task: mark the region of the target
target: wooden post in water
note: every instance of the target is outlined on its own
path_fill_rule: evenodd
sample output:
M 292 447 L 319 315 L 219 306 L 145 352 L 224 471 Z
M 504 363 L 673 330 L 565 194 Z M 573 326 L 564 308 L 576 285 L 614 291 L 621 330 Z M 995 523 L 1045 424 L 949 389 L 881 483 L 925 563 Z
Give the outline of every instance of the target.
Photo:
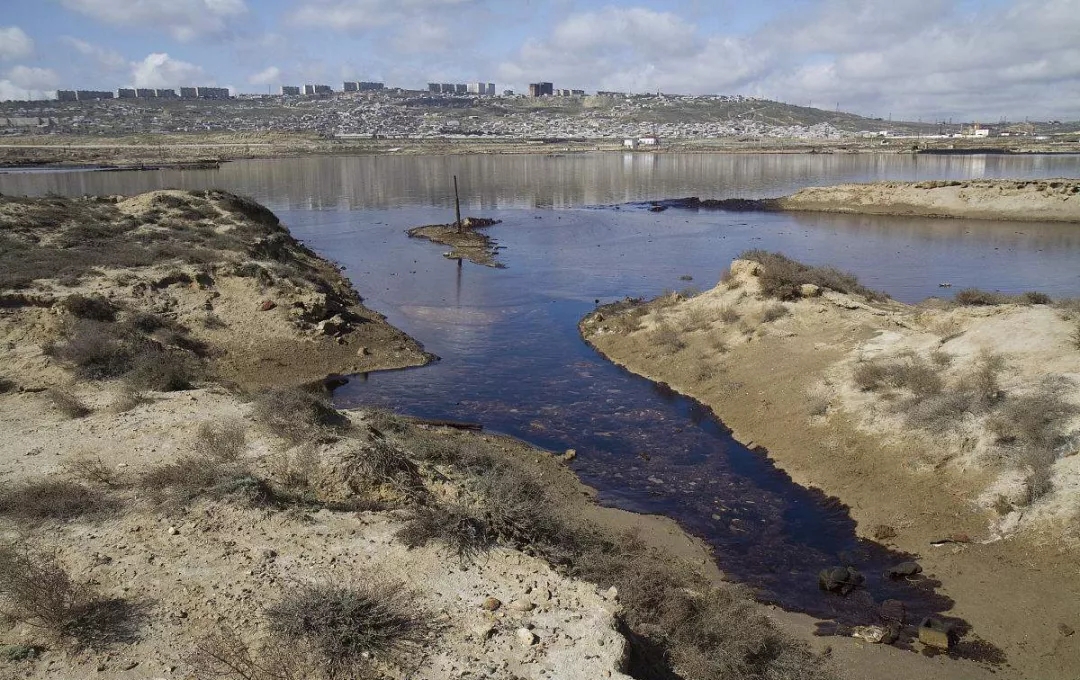
M 457 177 L 455 174 L 453 177 L 454 184 L 455 198 L 456 227 L 458 233 L 462 233 L 462 224 L 458 191 L 458 186 Z

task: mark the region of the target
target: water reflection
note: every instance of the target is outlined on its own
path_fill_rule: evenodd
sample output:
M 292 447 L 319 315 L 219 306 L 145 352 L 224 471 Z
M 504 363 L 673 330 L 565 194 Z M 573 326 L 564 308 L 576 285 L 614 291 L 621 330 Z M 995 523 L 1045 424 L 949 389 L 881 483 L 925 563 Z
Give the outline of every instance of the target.
M 1080 177 L 1080 156 L 923 156 L 902 154 L 598 154 L 528 155 L 310 157 L 231 162 L 216 170 L 126 172 L 0 173 L 0 192 L 11 194 L 130 194 L 163 187 L 191 189 L 221 188 L 251 195 L 279 210 L 348 209 L 425 205 L 452 206 L 451 175 L 458 174 L 464 207 L 473 212 L 504 208 L 558 208 L 694 195 L 713 198 L 778 196 L 808 185 L 884 179 L 908 180 L 998 177 Z

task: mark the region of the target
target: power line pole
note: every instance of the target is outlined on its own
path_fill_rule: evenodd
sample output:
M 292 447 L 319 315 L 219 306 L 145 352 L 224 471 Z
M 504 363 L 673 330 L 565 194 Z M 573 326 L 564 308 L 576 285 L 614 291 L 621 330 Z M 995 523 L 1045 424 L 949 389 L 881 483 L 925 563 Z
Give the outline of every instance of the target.
M 456 227 L 458 233 L 462 233 L 462 224 L 458 188 L 457 175 L 453 176 L 455 199 Z

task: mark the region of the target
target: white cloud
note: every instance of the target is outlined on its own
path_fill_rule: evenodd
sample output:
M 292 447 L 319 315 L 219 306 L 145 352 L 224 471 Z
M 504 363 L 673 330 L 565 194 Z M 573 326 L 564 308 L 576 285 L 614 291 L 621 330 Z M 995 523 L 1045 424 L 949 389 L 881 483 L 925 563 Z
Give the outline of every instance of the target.
M 950 0 L 811 0 L 796 4 L 749 35 L 706 34 L 681 15 L 639 7 L 614 7 L 568 15 L 543 38 L 526 40 L 516 55 L 499 66 L 501 80 L 520 86 L 532 80 L 550 80 L 563 87 L 578 86 L 600 89 L 702 93 L 746 93 L 830 108 L 838 102 L 842 109 L 883 116 L 892 113 L 894 117 L 1032 117 L 1076 119 L 1080 96 L 1080 0 L 1002 0 L 973 12 Z
M 0 27 L 0 59 L 17 59 L 29 56 L 34 52 L 34 42 L 22 29 L 17 26 L 10 26 L 8 27 Z
M 6 75 L 6 79 L 16 86 L 25 90 L 44 91 L 56 88 L 60 81 L 58 74 L 52 69 L 18 65 L 9 70 Z
M 203 68 L 193 64 L 172 58 L 166 53 L 152 53 L 140 62 L 131 63 L 133 83 L 134 87 L 157 88 L 177 88 L 183 86 L 187 86 L 207 84 Z
M 93 59 L 99 69 L 109 72 L 115 72 L 125 69 L 128 65 L 127 60 L 117 51 L 92 44 L 83 40 L 69 36 L 65 36 L 60 39 L 83 56 Z
M 254 85 L 270 85 L 280 83 L 281 77 L 281 70 L 276 66 L 270 66 L 263 70 L 248 77 L 248 83 Z
M 306 0 L 291 16 L 292 22 L 299 26 L 344 31 L 352 31 L 378 28 L 413 19 L 434 19 L 434 14 L 449 10 L 458 11 L 464 6 L 472 4 L 475 0 Z
M 103 22 L 123 26 L 141 26 L 165 30 L 177 40 L 187 42 L 198 38 L 226 33 L 234 22 L 249 12 L 245 0 L 59 0 L 64 6 Z

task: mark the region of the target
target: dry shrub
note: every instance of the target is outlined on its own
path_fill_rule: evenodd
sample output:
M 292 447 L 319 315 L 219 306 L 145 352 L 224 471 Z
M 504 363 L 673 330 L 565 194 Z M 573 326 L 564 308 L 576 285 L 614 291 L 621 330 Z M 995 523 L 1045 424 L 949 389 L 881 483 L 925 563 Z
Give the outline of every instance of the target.
M 960 379 L 959 389 L 970 393 L 983 404 L 989 404 L 1000 399 L 1001 393 L 999 377 L 1001 372 L 1005 367 L 1005 361 L 1003 356 L 984 350 L 979 353 L 975 363 L 974 370 Z
M 232 421 L 217 423 L 206 421 L 201 424 L 197 430 L 194 445 L 195 453 L 225 462 L 235 461 L 246 449 L 246 430 L 242 422 Z
M 18 520 L 34 522 L 52 519 L 59 520 L 72 520 L 82 517 L 96 518 L 116 510 L 119 506 L 117 501 L 99 490 L 90 488 L 70 481 L 58 480 L 44 480 L 8 486 L 0 491 L 0 516 L 6 516 Z
M 1030 305 L 1043 305 L 1052 303 L 1051 297 L 1043 293 L 1031 291 L 1016 295 L 1010 295 L 998 292 L 987 291 L 976 288 L 970 288 L 959 291 L 954 298 L 954 302 L 959 305 L 966 306 L 993 306 L 1007 304 Z
M 463 450 L 463 445 L 457 438 L 445 436 L 438 433 L 425 433 L 408 438 L 406 445 L 410 455 L 417 460 L 433 464 L 456 464 L 468 453 Z
M 725 267 L 722 271 L 720 275 L 719 282 L 729 288 L 731 288 L 733 283 L 735 282 L 735 278 L 729 267 Z
M 66 474 L 78 481 L 95 486 L 100 486 L 108 488 L 118 488 L 122 485 L 116 472 L 102 460 L 101 456 L 92 456 L 83 454 L 64 464 Z
M 939 368 L 944 369 L 950 367 L 953 361 L 953 357 L 949 354 L 941 350 L 934 350 L 930 352 L 930 359 L 933 364 Z
M 317 445 L 306 444 L 284 452 L 277 453 L 268 459 L 269 472 L 274 484 L 291 497 L 312 500 L 324 476 L 323 469 Z
M 725 306 L 720 309 L 719 318 L 726 323 L 734 323 L 740 320 L 740 314 L 736 309 L 730 306 Z
M 354 473 L 361 479 L 371 485 L 384 485 L 408 496 L 422 495 L 424 489 L 418 466 L 399 448 L 385 440 L 374 440 L 369 444 L 363 445 L 356 449 L 350 458 Z
M 690 332 L 705 329 L 711 325 L 713 318 L 708 309 L 701 306 L 695 306 L 687 311 L 684 318 L 685 322 L 682 329 Z
M 381 408 L 372 408 L 365 411 L 365 419 L 369 425 L 381 433 L 401 434 L 408 429 L 408 421 L 401 416 L 387 409 Z
M 767 306 L 762 313 L 762 322 L 769 323 L 780 319 L 790 314 L 790 311 L 788 307 L 779 303 L 778 303 Z
M 122 413 L 130 411 L 139 406 L 150 402 L 151 400 L 141 391 L 130 385 L 123 385 L 115 395 L 114 400 L 111 406 L 112 410 L 117 413 Z
M 853 374 L 854 383 L 861 391 L 875 391 L 888 387 L 908 390 L 918 401 L 941 393 L 944 387 L 944 382 L 935 368 L 919 357 L 911 355 L 896 360 L 876 359 L 862 361 L 856 364 Z
M 10 618 L 44 630 L 56 638 L 71 642 L 78 646 L 105 647 L 113 643 L 134 641 L 143 618 L 142 607 L 117 599 L 102 598 L 88 586 L 76 582 L 62 565 L 54 554 L 26 546 L 0 545 L 0 611 Z
M 853 274 L 843 272 L 831 267 L 813 267 L 796 261 L 781 254 L 757 249 L 744 251 L 738 258 L 754 261 L 763 265 L 759 277 L 762 295 L 782 300 L 795 300 L 801 298 L 801 285 L 810 284 L 843 293 L 857 294 L 876 301 L 887 299 L 885 294 L 862 286 Z
M 198 680 L 309 680 L 321 677 L 315 669 L 319 666 L 298 649 L 287 649 L 269 641 L 256 652 L 227 624 L 221 624 L 219 628 L 197 638 L 193 652 L 186 660 L 190 666 L 192 676 Z
M 417 597 L 398 582 L 366 582 L 362 584 L 344 585 L 325 583 L 307 585 L 294 589 L 266 611 L 270 632 L 281 644 L 311 651 L 328 678 L 348 678 L 370 672 L 376 663 L 400 664 L 423 645 L 431 642 L 437 630 L 429 615 L 421 609 Z
M 0 376 L 0 394 L 4 394 L 11 391 L 15 390 L 17 386 L 15 382 L 9 379 Z
M 161 350 L 146 348 L 134 356 L 131 368 L 125 376 L 125 381 L 134 388 L 166 392 L 171 391 L 179 391 L 191 389 L 194 383 L 203 377 L 202 368 L 194 358 L 186 352 L 174 350 Z
M 686 347 L 678 332 L 671 326 L 666 323 L 661 323 L 652 332 L 650 336 L 651 343 L 656 346 L 659 351 L 665 354 L 674 354 Z
M 174 461 L 151 469 L 143 473 L 139 480 L 139 486 L 158 502 L 183 503 L 203 495 L 218 498 L 234 495 L 240 495 L 250 500 L 265 501 L 272 495 L 261 480 L 254 479 L 244 467 L 209 455 L 184 455 Z
M 263 393 L 256 398 L 254 412 L 256 419 L 275 434 L 293 443 L 299 443 L 324 439 L 347 428 L 348 422 L 347 418 L 333 407 L 326 397 L 296 388 L 278 388 Z
M 1080 349 L 1080 323 L 1079 321 L 1070 336 L 1070 339 L 1074 348 Z
M 103 322 L 112 322 L 116 320 L 117 307 L 111 302 L 100 295 L 87 296 L 75 294 L 64 299 L 60 304 L 63 309 L 77 318 Z
M 444 544 L 463 562 L 472 561 L 477 555 L 490 549 L 495 543 L 495 539 L 483 518 L 473 511 L 459 505 L 446 505 L 444 506 L 426 506 L 417 509 L 402 529 L 397 532 L 397 537 L 410 548 L 420 547 L 434 541 Z
M 94 411 L 84 403 L 72 392 L 68 389 L 60 388 L 51 388 L 45 394 L 55 408 L 69 418 L 75 419 L 86 417 Z

